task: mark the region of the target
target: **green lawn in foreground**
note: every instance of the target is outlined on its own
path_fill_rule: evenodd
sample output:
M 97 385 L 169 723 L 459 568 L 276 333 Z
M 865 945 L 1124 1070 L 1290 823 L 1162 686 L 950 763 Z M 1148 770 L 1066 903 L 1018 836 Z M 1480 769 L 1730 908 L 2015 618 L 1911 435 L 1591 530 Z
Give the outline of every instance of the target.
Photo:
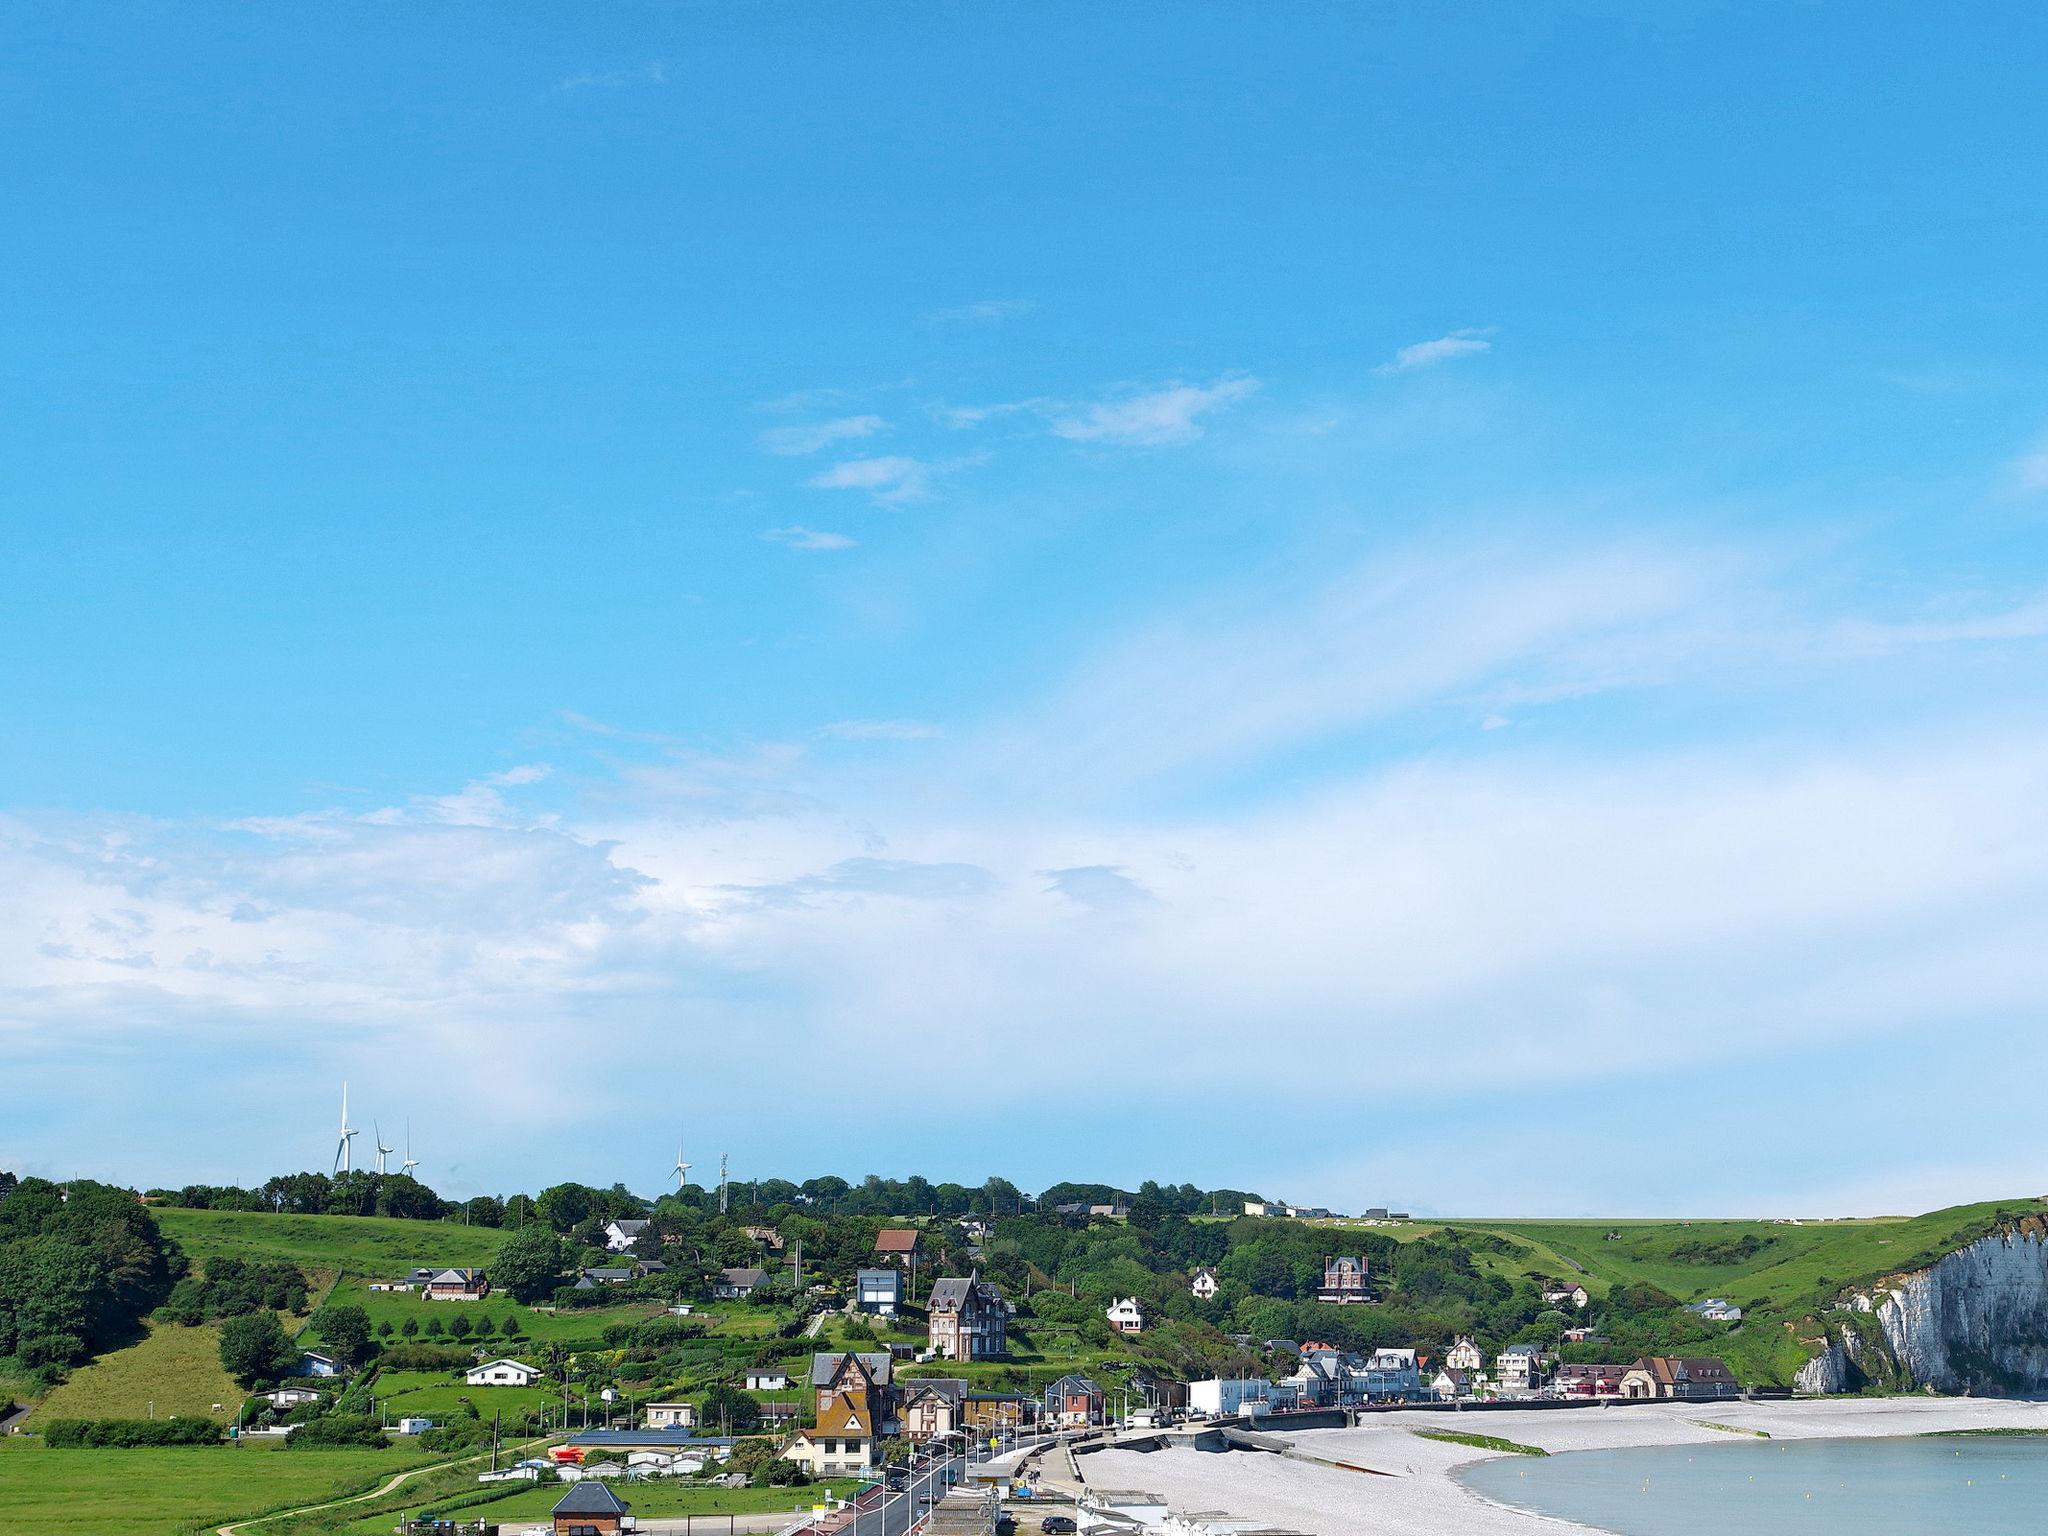
M 157 1417 L 187 1414 L 209 1417 L 223 1424 L 232 1422 L 242 1400 L 242 1391 L 220 1364 L 218 1327 L 154 1324 L 142 1341 L 108 1354 L 76 1370 L 44 1399 L 30 1423 L 55 1418 L 149 1417 L 153 1408 Z M 5 1528 L 4 1513 L 0 1513 L 0 1530 Z
M 730 1490 L 697 1486 L 685 1480 L 654 1479 L 634 1484 L 621 1480 L 610 1485 L 631 1507 L 631 1513 L 639 1519 L 670 1518 L 684 1515 L 780 1512 L 801 1513 L 824 1501 L 827 1490 L 837 1497 L 847 1497 L 864 1484 L 859 1480 L 836 1480 L 822 1484 Z M 449 1517 L 502 1523 L 543 1522 L 566 1491 L 566 1484 L 529 1485 L 504 1498 L 449 1511 Z M 356 1521 L 342 1528 L 351 1536 L 387 1536 L 401 1516 L 389 1513 Z M 433 1509 L 438 1501 L 425 1501 L 404 1511 L 407 1517 Z
M 0 1527 L 10 1536 L 178 1536 L 264 1509 L 360 1491 L 424 1459 L 408 1451 L 288 1451 L 274 1447 L 173 1448 L 125 1450 L 51 1450 L 32 1437 L 11 1436 L 0 1441 Z

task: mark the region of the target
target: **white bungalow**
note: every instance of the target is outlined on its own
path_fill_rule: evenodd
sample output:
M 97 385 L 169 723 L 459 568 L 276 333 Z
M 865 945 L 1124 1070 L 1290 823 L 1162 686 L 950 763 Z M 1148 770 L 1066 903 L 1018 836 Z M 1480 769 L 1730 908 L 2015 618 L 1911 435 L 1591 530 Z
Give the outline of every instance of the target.
M 503 1386 L 524 1387 L 531 1386 L 542 1378 L 543 1372 L 537 1368 L 515 1360 L 502 1358 L 479 1364 L 466 1372 L 466 1382 L 473 1386 Z

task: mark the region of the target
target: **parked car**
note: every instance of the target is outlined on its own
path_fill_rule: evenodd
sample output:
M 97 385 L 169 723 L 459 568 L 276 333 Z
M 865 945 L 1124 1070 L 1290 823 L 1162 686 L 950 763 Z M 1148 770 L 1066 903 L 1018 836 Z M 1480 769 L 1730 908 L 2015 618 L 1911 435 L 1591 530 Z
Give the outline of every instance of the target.
M 1041 1530 L 1048 1536 L 1071 1536 L 1077 1529 L 1075 1521 L 1070 1517 L 1055 1515 L 1045 1518 L 1041 1523 Z

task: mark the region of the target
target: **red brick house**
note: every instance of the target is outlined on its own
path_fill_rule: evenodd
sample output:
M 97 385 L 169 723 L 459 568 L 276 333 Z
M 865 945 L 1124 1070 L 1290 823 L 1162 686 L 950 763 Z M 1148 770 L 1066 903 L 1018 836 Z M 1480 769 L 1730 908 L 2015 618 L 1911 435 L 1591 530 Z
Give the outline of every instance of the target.
M 1363 1303 L 1370 1300 L 1367 1262 L 1363 1257 L 1347 1256 L 1332 1256 L 1325 1259 L 1323 1283 L 1318 1293 L 1318 1301 L 1333 1304 Z

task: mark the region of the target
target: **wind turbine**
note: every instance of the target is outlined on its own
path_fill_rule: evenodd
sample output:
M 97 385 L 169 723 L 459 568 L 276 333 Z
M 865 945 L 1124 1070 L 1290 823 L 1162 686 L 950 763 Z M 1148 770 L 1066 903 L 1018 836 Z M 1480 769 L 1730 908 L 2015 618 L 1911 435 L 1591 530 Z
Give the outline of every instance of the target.
M 348 1125 L 347 1098 L 347 1085 L 345 1081 L 342 1090 L 342 1100 L 339 1139 L 334 1165 L 334 1172 L 352 1172 L 351 1140 L 358 1133 Z
M 386 1160 L 390 1152 L 396 1150 L 382 1143 L 381 1138 L 381 1130 L 377 1127 L 377 1123 L 373 1118 L 373 1135 L 375 1139 L 377 1158 L 377 1165 L 376 1172 L 381 1177 L 387 1174 Z
M 419 1166 L 418 1161 L 411 1158 L 409 1147 L 409 1117 L 406 1122 L 404 1142 L 405 1155 L 400 1172 L 402 1176 L 411 1176 L 411 1170 Z
M 681 1145 L 679 1140 L 678 1157 L 673 1171 L 677 1182 L 678 1194 L 682 1192 L 686 1182 L 689 1169 L 691 1165 L 683 1158 Z

